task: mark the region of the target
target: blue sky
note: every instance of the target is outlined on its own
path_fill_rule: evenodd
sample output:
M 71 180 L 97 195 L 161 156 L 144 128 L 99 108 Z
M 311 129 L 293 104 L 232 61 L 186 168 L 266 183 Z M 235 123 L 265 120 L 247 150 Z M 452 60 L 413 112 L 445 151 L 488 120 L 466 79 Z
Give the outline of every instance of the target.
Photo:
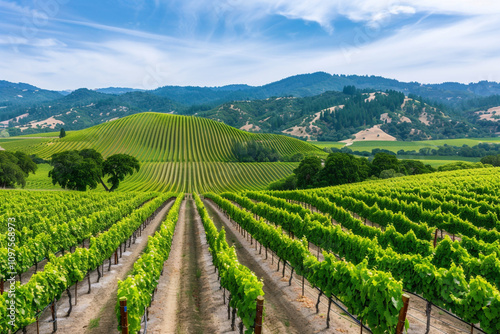
M 0 80 L 30 83 L 46 89 L 75 89 L 81 87 L 95 88 L 112 86 L 150 89 L 166 85 L 218 86 L 236 83 L 260 85 L 292 75 L 319 71 L 340 74 L 379 75 L 400 80 L 433 83 L 449 81 L 472 82 L 483 80 L 500 81 L 500 2 L 491 0 L 440 0 L 401 1 L 389 0 L 251 0 L 138 0 L 98 1 L 52 0 L 20 1 L 0 0 Z

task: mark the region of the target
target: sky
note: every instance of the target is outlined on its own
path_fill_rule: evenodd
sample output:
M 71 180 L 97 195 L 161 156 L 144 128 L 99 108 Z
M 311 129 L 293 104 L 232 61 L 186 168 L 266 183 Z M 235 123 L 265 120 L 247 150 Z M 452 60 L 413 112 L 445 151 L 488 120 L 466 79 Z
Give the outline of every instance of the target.
M 322 71 L 333 74 L 377 75 L 404 81 L 417 81 L 422 83 L 495 81 L 500 82 L 500 0 L 406 0 L 183 0 L 85 0 L 50 0 L 20 1 L 0 0 L 0 80 L 29 83 L 45 89 L 62 90 L 82 88 L 125 87 L 152 89 L 167 85 L 200 86 L 221 86 L 229 84 L 263 85 L 292 75 Z

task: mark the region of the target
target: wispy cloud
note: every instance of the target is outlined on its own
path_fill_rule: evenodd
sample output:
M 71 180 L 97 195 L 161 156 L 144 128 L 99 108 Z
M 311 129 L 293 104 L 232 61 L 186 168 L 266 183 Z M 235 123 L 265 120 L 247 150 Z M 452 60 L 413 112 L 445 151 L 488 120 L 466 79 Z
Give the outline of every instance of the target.
M 0 25 L 0 60 L 0 79 L 29 82 L 50 89 L 73 89 L 81 87 L 127 86 L 141 88 L 153 88 L 164 85 L 221 85 L 233 83 L 264 84 L 293 74 L 320 71 L 335 73 L 381 75 L 409 81 L 435 82 L 450 81 L 468 82 L 486 79 L 500 81 L 500 44 L 498 38 L 500 27 L 500 4 L 492 1 L 436 1 L 354 0 L 350 1 L 244 0 L 156 0 L 154 4 L 141 0 L 119 0 L 114 12 L 91 15 L 103 6 L 96 0 L 90 0 L 84 3 L 67 3 L 40 25 L 34 25 L 37 33 L 28 35 L 22 33 L 34 10 L 43 11 L 39 6 L 31 8 L 14 1 L 0 0 L 0 11 L 12 13 Z

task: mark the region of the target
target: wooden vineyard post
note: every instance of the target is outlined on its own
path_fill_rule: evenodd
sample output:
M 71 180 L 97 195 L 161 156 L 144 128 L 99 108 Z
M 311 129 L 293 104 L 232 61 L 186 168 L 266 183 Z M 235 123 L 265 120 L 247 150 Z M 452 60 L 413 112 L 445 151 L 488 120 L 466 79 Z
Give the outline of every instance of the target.
M 116 250 L 114 254 L 114 260 L 116 266 L 118 263 L 118 250 Z
M 262 320 L 263 310 L 264 300 L 263 296 L 258 296 L 257 299 L 256 312 L 255 326 L 254 330 L 255 334 L 261 334 L 262 332 L 262 325 L 263 321 Z
M 0 294 L 3 294 L 4 292 L 4 280 L 2 279 L 0 279 Z
M 56 332 L 57 330 L 57 322 L 56 305 L 56 301 L 54 298 L 52 305 L 51 304 L 51 309 L 53 325 L 53 332 Z
M 404 331 L 405 325 L 406 317 L 409 304 L 409 297 L 407 294 L 403 294 L 402 298 L 404 304 L 400 311 L 399 316 L 398 322 L 396 330 L 396 334 L 403 334 L 403 329 Z
M 434 239 L 434 245 L 433 243 L 435 249 L 435 246 L 436 248 L 438 233 L 438 229 L 436 229 Z
M 121 323 L 121 333 L 123 334 L 127 334 L 129 333 L 128 328 L 128 319 L 127 304 L 127 300 L 125 297 L 121 297 L 123 298 L 120 298 L 120 315 Z

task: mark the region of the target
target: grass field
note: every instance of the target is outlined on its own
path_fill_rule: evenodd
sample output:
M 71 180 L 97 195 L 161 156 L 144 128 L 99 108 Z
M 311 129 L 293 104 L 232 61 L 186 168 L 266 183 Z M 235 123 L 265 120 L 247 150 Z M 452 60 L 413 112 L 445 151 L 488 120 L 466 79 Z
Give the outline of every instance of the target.
M 391 151 L 395 153 L 400 150 L 406 150 L 404 151 L 414 150 L 418 152 L 421 148 L 437 148 L 446 144 L 456 146 L 461 146 L 465 145 L 472 146 L 485 142 L 492 143 L 500 143 L 500 138 L 486 138 L 466 139 L 458 139 L 436 140 L 410 142 L 400 141 L 361 141 L 355 142 L 348 147 L 354 151 L 366 151 L 371 152 L 372 150 L 377 148 Z M 449 157 L 443 156 L 433 156 L 411 155 L 405 156 L 397 156 L 401 159 L 408 159 L 419 160 L 436 168 L 442 165 L 461 161 L 474 162 L 480 161 L 480 158 L 473 158 L 454 156 Z M 330 147 L 341 148 L 346 144 L 339 142 L 316 142 L 310 142 L 320 148 Z
M 446 144 L 454 146 L 461 146 L 465 145 L 472 146 L 485 142 L 500 143 L 500 137 L 494 138 L 479 138 L 475 139 L 471 138 L 435 140 L 410 142 L 402 141 L 361 141 L 355 142 L 348 147 L 354 151 L 370 151 L 376 148 L 389 150 L 395 152 L 395 153 L 400 150 L 406 150 L 404 151 L 413 150 L 418 151 L 419 149 L 428 147 L 435 148 Z M 345 144 L 340 142 L 321 142 L 313 141 L 315 142 L 310 142 L 320 148 L 331 147 L 341 148 L 345 146 Z
M 48 164 L 39 164 L 37 170 L 35 174 L 30 174 L 26 180 L 26 189 L 43 190 L 59 190 L 62 188 L 57 185 L 53 185 L 50 177 L 49 179 L 48 174 L 52 167 Z

